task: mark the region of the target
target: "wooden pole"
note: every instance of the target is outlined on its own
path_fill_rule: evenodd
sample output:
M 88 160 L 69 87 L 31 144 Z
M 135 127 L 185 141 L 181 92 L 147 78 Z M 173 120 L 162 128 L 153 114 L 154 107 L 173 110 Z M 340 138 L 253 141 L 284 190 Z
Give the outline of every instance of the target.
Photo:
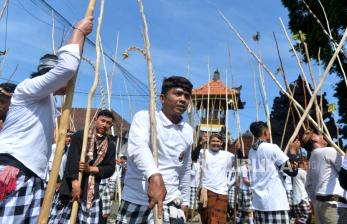
M 146 18 L 144 11 L 144 8 L 142 0 L 138 0 L 138 4 L 140 9 L 141 16 L 143 24 L 144 33 L 143 34 L 144 42 L 145 56 L 146 58 L 149 87 L 150 99 L 149 105 L 150 131 L 150 141 L 153 157 L 158 166 L 158 158 L 157 137 L 157 129 L 156 114 L 155 116 L 156 110 L 156 92 L 155 77 L 153 69 L 153 66 L 151 58 L 150 45 L 148 30 L 148 26 Z M 155 224 L 162 223 L 162 219 L 158 219 L 158 205 L 156 205 L 154 210 Z
M 7 6 L 8 6 L 9 0 L 5 0 L 2 7 L 0 11 L 0 21 L 1 19 L 3 14 Z
M 60 123 L 58 133 L 57 132 L 58 138 L 55 154 L 52 166 L 52 170 L 50 176 L 42 206 L 39 218 L 39 224 L 46 224 L 49 216 L 52 202 L 56 189 L 56 182 L 58 175 L 63 153 L 64 152 L 66 135 L 69 123 L 70 112 L 72 104 L 73 98 L 73 94 L 75 86 L 77 75 L 77 71 L 73 78 L 68 82 L 67 91 L 64 103 L 62 109 L 62 113 L 60 119 Z M 86 17 L 91 16 L 93 12 L 95 5 L 96 0 L 90 0 L 86 14 Z
M 88 136 L 90 124 L 92 100 L 98 85 L 99 78 L 100 58 L 100 32 L 103 15 L 104 5 L 104 0 L 100 0 L 100 11 L 98 19 L 98 24 L 96 34 L 96 59 L 95 72 L 94 81 L 92 86 L 88 95 L 87 107 L 86 114 L 84 130 L 83 135 L 83 139 L 81 153 L 80 162 L 85 162 L 86 155 L 88 143 Z M 70 224 L 75 224 L 76 222 L 77 217 L 78 213 L 78 207 L 79 205 L 77 201 L 74 201 L 72 207 L 70 219 Z M 78 180 L 80 184 L 81 184 L 83 173 L 79 171 Z

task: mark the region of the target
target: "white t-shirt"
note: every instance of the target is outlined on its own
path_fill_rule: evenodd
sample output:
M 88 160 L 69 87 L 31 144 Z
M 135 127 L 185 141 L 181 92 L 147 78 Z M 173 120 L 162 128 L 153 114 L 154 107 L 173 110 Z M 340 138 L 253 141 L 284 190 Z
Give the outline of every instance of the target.
M 53 143 L 53 136 L 55 119 L 57 115 L 56 107 L 53 93 L 60 88 L 66 85 L 68 81 L 72 78 L 76 71 L 80 61 L 79 48 L 78 44 L 70 44 L 60 48 L 57 54 L 58 58 L 58 63 L 55 67 L 45 74 L 31 79 L 26 79 L 18 85 L 11 99 L 11 102 L 4 126 L 0 133 L 0 153 L 10 154 L 18 160 L 42 179 L 44 180 L 46 175 L 48 160 L 51 154 L 51 147 Z
M 243 178 L 245 177 L 249 177 L 248 172 L 248 170 L 247 165 L 241 165 L 240 168 L 240 189 L 244 190 L 248 190 L 249 188 L 249 186 L 244 183 Z
M 202 180 L 202 186 L 211 191 L 218 194 L 227 195 L 228 188 L 227 185 L 228 181 L 227 174 L 228 170 L 231 170 L 234 160 L 234 155 L 231 153 L 226 151 L 220 150 L 217 153 L 209 149 L 206 149 L 206 159 Z M 199 161 L 203 162 L 202 161 L 204 148 L 200 152 Z
M 342 160 L 342 156 L 339 155 L 334 148 L 330 147 L 326 147 L 322 148 L 317 148 L 312 151 L 309 161 L 309 168 L 307 174 L 306 184 L 305 188 L 306 188 L 308 194 L 312 201 L 315 201 L 315 197 L 318 195 L 342 195 L 343 191 L 338 179 L 338 174 L 341 168 Z
M 192 163 L 192 165 L 190 179 L 190 187 L 197 187 L 199 186 L 200 178 L 200 164 L 199 162 L 196 162 Z
M 300 204 L 299 203 L 303 200 L 307 201 L 309 200 L 308 195 L 305 188 L 306 179 L 306 175 L 307 175 L 306 171 L 300 168 L 299 167 L 297 176 L 293 177 L 293 201 L 294 205 Z
M 149 111 L 140 111 L 135 114 L 130 128 L 127 152 L 128 156 L 126 177 L 125 175 L 122 198 L 127 201 L 140 205 L 148 205 L 148 198 L 147 193 L 148 183 L 148 179 L 152 174 L 161 173 L 166 187 L 167 193 L 164 203 L 166 204 L 177 198 L 182 198 L 182 205 L 189 205 L 190 189 L 191 151 L 193 140 L 193 130 L 188 123 L 182 121 L 177 124 L 173 124 L 165 115 L 162 111 L 156 112 L 157 130 L 158 156 L 158 168 L 156 165 L 150 147 L 150 132 Z
M 230 188 L 234 187 L 234 186 L 236 182 L 236 175 L 235 166 L 234 166 L 230 169 L 232 170 L 228 170 L 227 173 L 228 182 L 227 183 L 228 188 Z
M 289 206 L 286 191 L 283 183 L 283 179 L 279 172 L 280 172 L 279 167 L 285 163 L 289 159 L 282 151 L 277 145 L 265 142 L 262 142 L 259 146 L 257 150 L 251 149 L 249 153 L 249 165 L 251 186 L 253 199 L 252 203 L 254 210 L 265 211 L 270 211 L 289 210 Z

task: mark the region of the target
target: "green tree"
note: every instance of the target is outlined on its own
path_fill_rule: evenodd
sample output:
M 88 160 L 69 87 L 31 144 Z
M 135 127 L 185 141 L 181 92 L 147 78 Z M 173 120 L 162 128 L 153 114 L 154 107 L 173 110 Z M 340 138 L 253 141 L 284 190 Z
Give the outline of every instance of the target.
M 308 45 L 310 57 L 318 61 L 319 57 L 325 66 L 326 66 L 334 53 L 332 42 L 324 32 L 321 26 L 309 11 L 305 3 L 306 3 L 311 10 L 321 22 L 326 31 L 328 30 L 326 20 L 324 16 L 323 10 L 318 0 L 282 0 L 282 4 L 289 10 L 289 27 L 293 34 L 298 34 L 300 31 L 305 34 L 305 41 Z M 332 38 L 337 42 L 341 39 L 347 23 L 347 0 L 320 0 L 321 3 L 325 10 L 331 32 Z M 336 60 L 330 72 L 336 74 L 341 80 L 335 84 L 335 92 L 334 96 L 338 98 L 338 110 L 340 118 L 338 122 L 342 125 L 341 132 L 344 138 L 347 139 L 347 101 L 346 94 L 347 90 L 342 71 L 340 66 Z M 344 49 L 345 55 L 342 53 L 339 54 L 343 68 L 347 73 L 347 60 L 346 55 L 347 48 Z M 297 43 L 296 48 L 303 52 L 302 45 L 303 44 Z

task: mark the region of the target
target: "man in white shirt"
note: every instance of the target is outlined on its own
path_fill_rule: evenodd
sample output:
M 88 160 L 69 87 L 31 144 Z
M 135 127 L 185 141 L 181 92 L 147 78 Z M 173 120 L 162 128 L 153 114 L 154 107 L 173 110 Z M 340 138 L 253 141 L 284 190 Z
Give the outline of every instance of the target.
M 150 145 L 150 134 L 149 111 L 141 111 L 135 114 L 130 128 L 127 153 L 128 154 L 127 169 L 122 196 L 122 199 L 117 218 L 117 223 L 152 223 L 154 218 L 150 211 L 158 203 L 158 217 L 163 219 L 163 223 L 183 222 L 188 211 L 190 188 L 189 183 L 190 179 L 191 161 L 191 149 L 193 142 L 193 130 L 188 123 L 184 122 L 182 117 L 188 106 L 193 86 L 190 81 L 183 77 L 177 76 L 172 76 L 163 80 L 160 98 L 162 105 L 162 110 L 156 113 L 157 129 L 158 155 L 158 167 L 153 158 Z M 161 216 L 164 208 L 164 216 Z
M 64 173 L 66 162 L 68 151 L 68 149 L 70 145 L 71 137 L 71 136 L 75 133 L 67 129 L 65 144 L 64 152 L 62 158 L 59 170 L 57 183 L 57 189 L 59 189 L 61 180 L 62 180 Z M 55 142 L 52 146 L 52 150 L 50 158 L 49 158 L 47 170 L 45 181 L 48 183 L 53 163 L 56 147 L 56 146 Z
M 236 176 L 235 165 L 231 170 L 227 172 L 228 184 L 227 182 L 228 192 L 227 198 L 228 200 L 228 204 L 227 209 L 228 219 L 226 220 L 232 220 L 235 218 L 234 215 L 235 202 L 236 194 L 236 186 L 237 182 L 236 180 Z M 236 157 L 235 158 L 236 160 Z M 236 212 L 236 209 L 235 210 Z
M 48 160 L 51 153 L 51 147 L 53 140 L 54 123 L 56 114 L 55 100 L 52 94 L 61 95 L 65 95 L 67 82 L 73 77 L 79 65 L 85 37 L 92 31 L 92 21 L 93 17 L 89 17 L 77 23 L 67 45 L 63 47 L 58 51 L 57 56 L 53 55 L 46 55 L 40 59 L 40 63 L 37 72 L 33 74 L 31 79 L 26 79 L 18 85 L 12 97 L 11 102 L 4 126 L 0 134 L 0 184 L 1 182 L 0 195 L 4 196 L 0 202 L 0 223 L 37 223 L 44 192 L 44 182 Z
M 307 173 L 304 169 L 303 170 L 305 161 L 301 161 L 299 164 L 298 172 L 297 176 L 293 177 L 293 195 L 294 215 L 295 223 L 304 224 L 309 223 L 307 224 L 311 223 L 312 210 L 311 207 L 308 195 L 305 188 L 306 181 L 306 177 Z
M 341 169 L 339 175 L 339 181 L 342 188 L 346 191 L 347 191 L 347 157 L 346 155 L 342 163 Z
M 253 122 L 250 126 L 250 130 L 251 132 L 257 140 L 257 141 L 252 147 L 249 153 L 249 162 L 250 178 L 252 193 L 252 204 L 254 211 L 254 215 L 255 223 L 260 224 L 269 224 L 273 223 L 280 224 L 289 224 L 289 217 L 288 213 L 289 207 L 288 200 L 285 187 L 284 188 L 283 178 L 280 172 L 282 170 L 290 176 L 294 176 L 297 174 L 297 170 L 292 169 L 289 159 L 277 145 L 269 143 L 270 141 L 270 133 L 266 123 L 261 121 L 257 122 Z M 295 155 L 300 146 L 299 140 L 289 146 L 291 155 Z
M 328 145 L 321 134 L 307 129 L 302 138 L 302 143 L 304 148 L 310 153 L 309 164 L 309 168 L 307 173 L 306 186 L 305 186 L 308 194 L 314 206 L 315 214 L 315 219 L 318 224 L 344 222 L 347 220 L 339 220 L 338 212 L 339 202 L 347 206 L 347 202 L 346 198 L 342 197 L 343 191 L 339 183 L 338 174 L 341 168 L 342 160 L 342 156 L 338 154 L 336 150 L 331 147 L 327 147 Z
M 213 224 L 217 223 L 220 224 L 227 223 L 227 200 L 228 187 L 227 185 L 228 181 L 227 174 L 229 169 L 231 171 L 234 161 L 234 156 L 232 153 L 222 150 L 223 146 L 223 139 L 221 135 L 217 134 L 212 134 L 210 137 L 210 145 L 209 149 L 202 149 L 201 151 L 199 160 L 200 160 L 202 167 L 202 188 L 200 197 L 199 210 L 201 220 L 203 224 Z M 203 200 L 207 198 L 207 204 L 205 200 Z
M 12 83 L 8 83 L 8 82 L 6 83 L 1 83 L 0 86 L 0 132 L 1 130 L 4 122 L 6 118 L 7 113 L 9 109 L 11 98 L 13 94 L 16 87 L 16 85 Z
M 239 200 L 238 206 L 239 204 L 239 210 L 241 214 L 239 217 L 242 223 L 244 219 L 248 224 L 253 224 L 252 202 L 252 192 L 250 188 L 250 184 L 248 168 L 248 163 L 245 159 L 241 161 L 240 172 L 240 177 L 239 175 L 240 181 L 240 185 L 238 201 Z

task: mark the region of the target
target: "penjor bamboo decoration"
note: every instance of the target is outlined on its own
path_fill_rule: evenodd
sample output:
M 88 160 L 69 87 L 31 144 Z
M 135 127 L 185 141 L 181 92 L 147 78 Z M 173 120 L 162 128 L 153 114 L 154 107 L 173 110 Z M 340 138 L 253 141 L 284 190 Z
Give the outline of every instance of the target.
M 96 57 L 95 72 L 94 81 L 92 86 L 88 95 L 87 107 L 86 114 L 84 130 L 83 135 L 83 140 L 81 153 L 80 162 L 85 162 L 87 148 L 88 140 L 88 136 L 90 124 L 91 112 L 91 108 L 92 100 L 98 85 L 99 79 L 100 57 L 100 32 L 103 15 L 104 5 L 104 0 L 100 0 L 100 11 L 98 19 L 98 24 L 96 34 Z M 79 206 L 77 201 L 74 201 L 72 207 L 70 219 L 70 224 L 75 224 L 76 222 L 78 211 L 78 206 Z M 79 183 L 81 184 L 83 172 L 79 172 L 78 179 Z
M 148 27 L 143 5 L 142 0 L 138 0 L 138 4 L 140 9 L 141 16 L 143 24 L 143 31 L 144 45 L 145 55 L 147 66 L 148 79 L 149 85 L 150 100 L 149 104 L 150 130 L 150 143 L 154 160 L 156 161 L 156 164 L 158 164 L 158 159 L 157 136 L 157 124 L 155 115 L 156 111 L 156 93 L 155 78 L 154 74 L 152 61 L 151 59 L 150 44 L 148 32 Z M 154 215 L 156 224 L 162 223 L 162 219 L 158 219 L 158 207 L 156 204 L 154 211 Z
M 219 13 L 227 24 L 233 33 L 234 32 L 243 44 L 248 52 L 251 54 L 264 69 L 270 76 L 271 78 L 280 89 L 289 99 L 293 101 L 293 102 L 296 106 L 301 112 L 305 112 L 302 106 L 286 91 L 276 78 L 274 74 L 271 71 L 259 58 L 249 46 L 241 36 L 239 32 L 234 28 L 230 22 L 220 10 L 218 10 Z M 307 115 L 307 117 L 311 123 L 316 128 L 321 131 L 324 136 L 330 145 L 336 149 L 339 153 L 344 154 L 342 150 L 332 141 L 332 139 L 327 136 L 326 133 L 321 130 L 315 120 L 309 115 Z
M 56 183 L 63 153 L 65 146 L 66 133 L 69 125 L 70 110 L 72 105 L 74 88 L 75 88 L 75 84 L 78 71 L 75 75 L 68 83 L 67 92 L 64 103 L 62 108 L 62 112 L 60 120 L 60 126 L 57 134 L 58 138 L 56 149 L 49 181 L 48 183 L 39 218 L 39 224 L 46 224 L 48 220 L 49 214 L 51 208 L 53 197 L 55 193 L 57 183 Z M 93 13 L 96 1 L 97 0 L 90 0 L 87 11 L 85 17 L 91 16 Z

